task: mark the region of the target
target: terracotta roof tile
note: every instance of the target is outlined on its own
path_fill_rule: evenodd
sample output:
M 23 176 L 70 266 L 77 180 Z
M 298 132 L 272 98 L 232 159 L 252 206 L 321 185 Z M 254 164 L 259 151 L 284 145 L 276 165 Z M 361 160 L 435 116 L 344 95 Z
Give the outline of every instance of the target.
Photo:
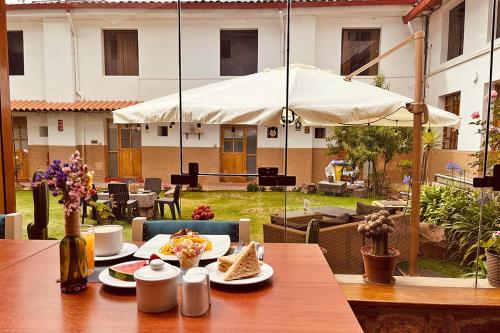
M 26 112 L 43 112 L 58 111 L 81 112 L 107 112 L 122 108 L 139 103 L 139 101 L 86 101 L 64 102 L 49 102 L 42 100 L 15 100 L 11 101 L 11 111 Z

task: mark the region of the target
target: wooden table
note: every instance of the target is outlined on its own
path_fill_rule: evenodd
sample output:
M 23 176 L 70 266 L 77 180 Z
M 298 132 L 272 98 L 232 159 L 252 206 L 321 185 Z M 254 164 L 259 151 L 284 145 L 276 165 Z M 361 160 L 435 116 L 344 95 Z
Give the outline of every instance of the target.
M 328 180 L 324 180 L 317 183 L 317 188 L 318 192 L 323 192 L 328 195 L 337 194 L 342 194 L 346 192 L 347 190 L 347 182 L 343 181 L 337 181 L 329 182 Z
M 374 200 L 376 201 L 372 201 L 372 205 L 380 207 L 388 208 L 405 209 L 406 207 L 410 208 L 410 204 L 406 201 L 402 200 Z
M 37 240 L 26 241 L 14 240 L 10 240 L 0 239 L 0 271 L 5 269 L 48 248 L 55 245 L 60 241 L 54 240 L 45 241 Z
M 362 332 L 358 323 L 319 248 L 311 244 L 266 244 L 266 260 L 276 271 L 271 280 L 251 287 L 227 288 L 212 286 L 212 306 L 208 313 L 198 318 L 182 317 L 178 309 L 160 314 L 145 314 L 137 310 L 134 294 L 111 291 L 99 283 L 90 283 L 86 291 L 73 295 L 61 294 L 56 281 L 59 275 L 58 247 L 52 246 L 0 272 L 0 313 L 7 314 L 0 317 L 0 332 L 11 330 L 18 332 L 107 332 L 112 330 L 116 332 L 279 332 Z

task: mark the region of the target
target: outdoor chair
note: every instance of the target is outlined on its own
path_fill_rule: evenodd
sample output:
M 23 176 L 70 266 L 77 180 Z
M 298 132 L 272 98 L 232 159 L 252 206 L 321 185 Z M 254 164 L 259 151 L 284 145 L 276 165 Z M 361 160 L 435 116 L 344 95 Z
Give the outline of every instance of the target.
M 171 218 L 172 220 L 176 220 L 176 216 L 175 209 L 176 207 L 180 219 L 181 217 L 180 204 L 179 202 L 181 190 L 181 185 L 176 185 L 174 191 L 173 198 L 166 198 L 166 197 L 155 200 L 154 211 L 154 217 L 156 218 L 159 207 L 160 213 L 160 217 L 163 218 L 164 216 L 164 205 L 168 205 L 170 209 L 171 214 Z
M 229 235 L 232 243 L 240 241 L 249 242 L 250 240 L 250 219 L 244 218 L 239 219 L 239 221 L 224 221 L 178 220 L 167 220 L 149 221 L 144 217 L 138 217 L 133 219 L 132 224 L 132 241 L 147 241 L 159 234 L 173 234 L 182 229 L 189 228 L 203 235 Z
M 130 220 L 134 217 L 137 217 L 139 214 L 139 206 L 137 200 L 131 200 L 129 194 L 127 184 L 123 183 L 109 183 L 108 186 L 110 198 L 113 198 L 115 208 L 114 209 L 115 215 L 120 217 L 127 216 Z
M 12 213 L 10 214 L 0 214 L 0 239 L 8 239 L 21 240 L 22 236 L 22 213 Z
M 101 204 L 110 205 L 111 201 L 109 200 L 102 200 L 98 199 L 98 195 L 97 192 L 88 200 L 82 200 L 82 224 L 84 223 L 84 219 L 88 216 L 88 206 L 90 206 L 89 202 L 92 201 L 96 203 Z M 91 217 L 92 219 L 97 220 L 98 224 L 102 224 L 102 222 L 96 208 L 92 206 L 91 213 Z M 96 190 L 95 184 L 92 184 L 92 190 Z
M 28 238 L 31 239 L 44 240 L 48 239 L 49 208 L 49 192 L 47 183 L 45 180 L 33 186 L 32 190 L 34 210 L 34 222 L 27 225 L 27 230 Z M 33 182 L 38 174 L 42 172 L 38 171 L 33 174 Z
M 146 178 L 145 181 L 144 188 L 145 190 L 149 190 L 156 193 L 158 195 L 158 199 L 162 189 L 162 182 L 161 178 Z
M 332 270 L 336 274 L 363 274 L 363 262 L 360 250 L 361 246 L 371 245 L 371 240 L 364 237 L 357 231 L 358 225 L 362 222 L 354 221 L 349 223 L 324 227 L 319 229 L 319 246 L 327 250 L 325 256 Z M 401 252 L 397 262 L 407 261 L 409 257 L 410 224 L 410 215 L 403 213 L 399 213 L 390 216 L 395 223 L 395 231 L 389 235 L 389 240 L 390 246 L 394 246 Z M 267 222 L 263 227 L 264 243 L 281 243 L 285 242 L 285 226 Z M 290 227 L 289 222 L 286 231 L 286 243 L 306 243 L 307 231 L 307 227 L 308 221 L 301 230 Z M 319 220 L 319 224 L 325 224 L 326 220 Z

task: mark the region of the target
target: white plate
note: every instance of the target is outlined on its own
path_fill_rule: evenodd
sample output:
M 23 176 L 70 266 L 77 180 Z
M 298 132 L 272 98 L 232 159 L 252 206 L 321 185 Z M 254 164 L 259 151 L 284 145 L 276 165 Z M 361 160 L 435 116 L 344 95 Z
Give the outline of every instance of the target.
M 133 254 L 137 251 L 138 247 L 137 245 L 130 243 L 124 243 L 123 246 L 122 250 L 118 253 L 114 255 L 110 256 L 95 256 L 94 259 L 97 262 L 119 259 Z M 145 259 L 149 259 L 149 256 L 148 258 Z
M 134 281 L 125 281 L 118 279 L 115 278 L 109 275 L 109 268 L 104 269 L 99 275 L 99 281 L 105 285 L 117 288 L 135 288 L 136 286 L 136 282 Z M 125 262 L 120 264 L 129 264 L 134 263 L 139 261 L 128 261 L 130 262 Z
M 135 252 L 134 256 L 138 258 L 149 259 L 152 254 L 157 254 L 162 260 L 171 261 L 178 261 L 177 255 L 164 255 L 159 252 L 160 248 L 169 242 L 170 238 L 170 234 L 159 234 L 144 244 Z M 212 250 L 204 252 L 200 260 L 215 259 L 226 254 L 229 249 L 231 244 L 230 237 L 227 235 L 200 235 L 209 239 L 212 243 Z
M 269 265 L 264 262 L 261 266 L 261 272 L 257 275 L 253 277 L 245 279 L 226 281 L 224 279 L 224 275 L 225 273 L 218 270 L 218 262 L 214 262 L 206 266 L 209 272 L 210 280 L 215 283 L 229 285 L 246 285 L 258 283 L 266 280 L 272 277 L 273 273 L 274 273 L 273 268 Z

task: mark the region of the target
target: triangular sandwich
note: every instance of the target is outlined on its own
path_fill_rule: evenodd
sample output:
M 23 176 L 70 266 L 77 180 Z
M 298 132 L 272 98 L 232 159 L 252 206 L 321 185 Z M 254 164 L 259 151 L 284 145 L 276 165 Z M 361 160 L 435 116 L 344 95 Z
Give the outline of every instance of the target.
M 259 273 L 260 273 L 260 269 L 259 262 L 257 258 L 256 247 L 256 243 L 252 241 L 239 255 L 239 256 L 236 260 L 227 271 L 224 276 L 224 280 L 227 281 L 241 279 L 251 277 Z

